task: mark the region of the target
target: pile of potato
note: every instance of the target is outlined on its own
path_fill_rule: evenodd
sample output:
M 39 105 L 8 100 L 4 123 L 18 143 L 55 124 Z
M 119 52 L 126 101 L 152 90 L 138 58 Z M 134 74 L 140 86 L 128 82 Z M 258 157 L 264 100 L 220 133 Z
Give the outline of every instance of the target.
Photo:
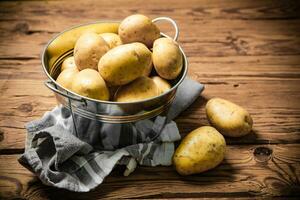
M 178 77 L 182 70 L 183 61 L 181 52 L 177 43 L 169 38 L 161 38 L 159 29 L 148 17 L 141 15 L 133 15 L 124 19 L 120 24 L 118 30 L 118 34 L 112 33 L 104 33 L 98 34 L 94 32 L 86 32 L 79 37 L 74 47 L 74 56 L 65 59 L 61 67 L 61 72 L 56 81 L 62 86 L 80 95 L 91 98 L 101 100 L 108 100 L 120 102 L 133 102 L 157 96 L 171 89 L 171 86 L 168 80 L 172 80 Z M 223 136 L 236 137 L 244 136 L 251 131 L 253 123 L 251 116 L 245 109 L 238 105 L 224 99 L 218 98 L 213 98 L 206 103 L 206 114 L 211 126 L 203 126 L 189 133 L 182 141 L 173 156 L 173 163 L 178 173 L 185 175 L 203 172 L 213 168 L 220 164 L 224 158 L 226 147 L 226 142 Z
M 56 81 L 62 86 L 80 95 L 99 100 L 122 102 L 133 102 L 157 96 L 171 89 L 171 84 L 167 81 L 177 78 L 182 70 L 183 61 L 181 52 L 177 43 L 173 40 L 169 38 L 161 38 L 159 28 L 147 17 L 143 15 L 137 14 L 126 18 L 119 24 L 118 34 L 112 33 L 106 33 L 98 34 L 94 32 L 87 32 L 82 34 L 75 43 L 74 50 L 74 56 L 65 59 L 61 67 L 61 72 Z

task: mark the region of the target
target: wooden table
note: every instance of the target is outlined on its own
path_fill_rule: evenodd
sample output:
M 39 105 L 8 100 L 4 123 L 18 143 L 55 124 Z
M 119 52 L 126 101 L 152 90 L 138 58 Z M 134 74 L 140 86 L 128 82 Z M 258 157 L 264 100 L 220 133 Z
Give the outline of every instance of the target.
M 0 197 L 23 199 L 49 199 L 152 198 L 247 198 L 277 196 L 285 199 L 289 197 L 299 198 L 300 192 L 300 43 L 300 3 L 296 1 L 214 1 L 206 0 L 162 1 L 158 0 L 150 1 L 109 1 L 105 0 L 95 1 L 86 0 L 69 2 L 55 1 L 13 1 L 0 1 L 0 87 Z M 178 175 L 172 167 L 140 167 L 129 177 L 122 177 L 122 169 L 116 168 L 102 185 L 92 192 L 80 194 L 45 186 L 30 172 L 18 163 L 17 159 L 24 150 L 25 133 L 24 123 L 41 117 L 43 113 L 53 108 L 56 104 L 54 96 L 42 83 L 46 78 L 41 68 L 40 55 L 43 47 L 53 35 L 71 26 L 96 20 L 121 19 L 133 13 L 142 13 L 151 17 L 168 16 L 176 20 L 180 28 L 179 42 L 183 47 L 189 59 L 189 76 L 205 85 L 205 91 L 190 108 L 181 114 L 176 121 L 183 136 L 197 127 L 208 124 L 204 110 L 206 100 L 215 97 L 222 97 L 237 103 L 248 109 L 254 120 L 254 131 L 247 136 L 235 139 L 226 138 L 228 146 L 225 160 L 217 168 L 201 174 L 183 177 Z M 172 28 L 166 24 L 159 25 L 165 33 L 172 34 Z

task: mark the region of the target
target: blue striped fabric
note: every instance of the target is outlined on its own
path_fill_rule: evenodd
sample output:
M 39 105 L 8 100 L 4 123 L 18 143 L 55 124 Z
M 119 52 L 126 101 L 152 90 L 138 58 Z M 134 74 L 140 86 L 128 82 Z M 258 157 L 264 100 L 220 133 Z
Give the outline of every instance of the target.
M 175 99 L 169 110 L 167 117 L 159 116 L 151 120 L 143 120 L 135 123 L 125 124 L 107 124 L 86 119 L 76 116 L 76 122 L 80 128 L 78 129 L 79 137 L 73 136 L 73 123 L 69 112 L 65 107 L 58 106 L 51 111 L 46 113 L 41 119 L 26 124 L 27 136 L 25 151 L 23 155 L 19 158 L 19 162 L 37 175 L 44 184 L 79 192 L 87 192 L 101 184 L 105 178 L 113 170 L 114 166 L 118 164 L 127 166 L 124 175 L 128 176 L 131 172 L 132 173 L 138 164 L 148 166 L 171 165 L 171 159 L 174 152 L 174 142 L 180 140 L 180 135 L 176 123 L 172 120 L 192 103 L 199 96 L 204 86 L 187 78 L 178 89 Z M 153 134 L 158 136 L 153 139 Z

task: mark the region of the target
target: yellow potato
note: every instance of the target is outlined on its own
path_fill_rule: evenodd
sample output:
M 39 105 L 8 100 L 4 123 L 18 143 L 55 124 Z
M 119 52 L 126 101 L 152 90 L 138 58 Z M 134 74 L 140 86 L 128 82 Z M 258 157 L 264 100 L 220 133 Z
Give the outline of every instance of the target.
M 105 41 L 108 45 L 110 49 L 111 49 L 122 44 L 121 38 L 119 37 L 120 36 L 114 33 L 103 33 L 99 35 L 105 40 Z
M 153 55 L 152 53 L 153 64 L 156 71 L 162 78 L 169 80 L 175 79 L 180 73 L 182 69 L 183 62 L 182 55 L 179 48 L 178 44 L 171 39 L 169 38 L 160 38 L 156 40 L 155 41 L 153 47 Z
M 143 75 L 144 70 L 148 66 L 151 61 L 151 53 L 149 49 L 145 45 L 141 43 L 132 43 L 118 46 L 112 49 L 105 54 L 100 60 L 98 66 L 98 70 L 100 74 L 107 83 L 112 86 L 122 85 L 126 84 Z
M 77 70 L 77 66 L 75 64 L 74 57 L 73 56 L 66 58 L 63 62 L 61 67 L 61 71 L 63 71 L 67 69 L 69 69 L 76 68 Z
M 208 101 L 206 105 L 206 114 L 208 119 L 212 125 L 224 135 L 232 137 L 238 137 L 243 136 L 249 133 L 252 129 L 253 121 L 249 113 L 243 108 L 231 102 L 224 99 L 218 98 L 213 98 Z
M 152 64 L 152 60 L 151 58 L 151 62 L 147 67 L 146 65 L 145 69 L 143 73 L 143 76 L 148 76 L 146 77 L 150 76 L 150 75 L 152 71 L 153 65 Z
M 141 100 L 153 97 L 158 95 L 159 93 L 158 87 L 156 85 L 152 79 L 148 77 L 142 76 L 127 85 L 121 86 L 117 91 L 115 95 L 115 101 L 120 102 L 132 102 Z
M 226 147 L 226 143 L 224 138 L 215 128 L 208 126 L 203 126 L 191 132 L 183 139 L 181 143 L 176 150 L 173 156 L 173 163 L 175 166 L 177 172 L 182 175 L 187 175 L 199 173 L 206 171 L 215 167 L 221 163 L 224 158 Z
M 150 78 L 154 81 L 158 88 L 160 93 L 161 94 L 170 90 L 171 89 L 171 85 L 165 80 L 161 78 L 158 76 L 154 76 Z
M 147 17 L 143 15 L 139 14 L 135 14 L 127 17 L 121 22 L 119 27 L 118 32 L 123 43 L 126 44 L 124 43 L 140 42 L 144 44 L 148 47 L 152 47 L 154 40 L 155 40 L 160 37 L 160 31 L 156 25 Z
M 56 80 L 58 84 L 67 89 L 71 90 L 72 86 L 72 82 L 75 75 L 79 72 L 77 68 L 70 68 L 66 69 L 60 73 Z
M 77 75 L 73 78 L 72 85 L 72 91 L 80 95 L 91 98 L 99 100 L 109 100 L 109 91 L 107 87 L 105 82 L 97 71 L 92 69 L 85 69 L 75 74 Z
M 94 32 L 98 34 L 107 32 L 116 33 L 118 32 L 119 23 L 115 23 L 109 22 L 111 23 L 97 23 L 80 26 L 73 28 L 62 33 L 51 42 L 48 47 L 46 53 L 48 58 L 49 58 L 48 62 L 50 70 L 48 71 L 52 71 L 53 63 L 62 55 L 66 52 L 74 48 L 74 46 L 76 42 L 81 35 L 86 32 Z
M 87 32 L 80 36 L 75 45 L 74 50 L 74 58 L 76 65 L 80 71 L 81 70 L 88 68 L 97 70 L 97 66 L 100 59 L 109 49 L 108 45 L 102 37 L 95 33 L 91 32 Z
M 144 61 L 143 65 L 145 65 L 145 67 L 144 71 L 142 75 L 145 76 L 149 76 L 151 73 L 153 67 L 152 60 L 152 55 L 151 50 L 149 53 L 149 49 L 144 47 L 146 46 L 141 43 L 134 43 L 136 47 L 137 48 L 140 55 L 143 55 L 143 59 L 141 60 L 145 60 Z M 150 56 L 149 54 L 150 52 Z

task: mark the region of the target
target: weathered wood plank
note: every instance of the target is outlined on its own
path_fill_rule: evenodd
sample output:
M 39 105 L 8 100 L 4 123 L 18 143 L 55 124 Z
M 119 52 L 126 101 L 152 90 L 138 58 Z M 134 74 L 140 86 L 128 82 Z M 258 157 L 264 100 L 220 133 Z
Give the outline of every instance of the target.
M 78 1 L 68 2 L 68 7 L 60 1 L 52 2 L 5 2 L 1 3 L 1 7 L 6 12 L 1 13 L 0 29 L 0 33 L 4 38 L 0 41 L 0 45 L 4 47 L 0 51 L 1 57 L 9 57 L 13 56 L 22 58 L 27 57 L 38 57 L 44 44 L 56 33 L 61 31 L 71 26 L 92 21 L 109 19 L 118 20 L 133 13 L 144 13 L 152 17 L 164 15 L 172 17 L 178 22 L 181 32 L 180 41 L 186 50 L 189 55 L 216 56 L 245 55 L 280 55 L 299 54 L 299 50 L 300 42 L 297 34 L 300 28 L 299 21 L 300 20 L 299 3 L 295 2 L 284 3 L 279 1 L 258 2 L 235 1 L 230 3 L 205 1 L 191 1 L 186 5 L 174 1 L 170 2 L 150 1 L 144 2 L 132 1 L 128 3 L 121 2 L 115 2 L 99 1 L 95 2 L 85 1 L 79 4 Z M 158 2 L 162 7 L 167 5 L 167 9 L 157 9 Z M 118 8 L 111 9 L 114 4 L 118 4 Z M 162 25 L 163 30 L 171 30 L 165 26 Z M 98 11 L 95 7 L 101 7 L 101 12 Z M 283 19 L 281 20 L 269 20 L 271 19 Z M 286 20 L 291 18 L 296 20 Z
M 184 198 L 208 197 L 212 198 L 219 197 L 225 197 L 229 198 L 233 197 L 278 196 L 299 196 L 300 186 L 299 178 L 300 174 L 300 144 L 293 145 L 268 145 L 267 148 L 271 149 L 272 153 L 269 160 L 267 155 L 263 154 L 255 157 L 253 153 L 258 146 L 246 145 L 242 145 L 228 146 L 226 158 L 222 164 L 215 169 L 202 174 L 183 177 L 178 175 L 171 167 L 139 167 L 133 174 L 128 177 L 122 177 L 122 169 L 118 168 L 108 177 L 102 185 L 92 192 L 79 194 L 44 186 L 28 171 L 21 166 L 17 162 L 18 155 L 0 155 L 0 193 L 2 197 L 10 197 L 32 199 L 36 198 L 55 199 L 63 197 L 67 199 L 83 199 L 88 197 L 93 199 L 112 198 Z M 260 162 L 266 159 L 266 162 Z
M 162 1 L 158 0 L 146 1 L 106 1 L 76 0 L 68 3 L 61 1 L 0 1 L 0 154 L 9 154 L 20 153 L 24 147 L 25 133 L 24 124 L 41 116 L 56 104 L 53 94 L 42 85 L 46 77 L 41 70 L 39 56 L 46 42 L 55 34 L 71 26 L 92 21 L 104 19 L 118 20 L 133 13 L 143 13 L 151 17 L 168 16 L 176 20 L 181 30 L 179 40 L 189 59 L 190 65 L 189 76 L 196 80 L 205 84 L 206 89 L 199 99 L 176 120 L 183 136 L 196 127 L 208 124 L 204 110 L 205 100 L 216 96 L 223 97 L 245 106 L 254 118 L 254 131 L 248 136 L 236 139 L 225 138 L 229 146 L 225 161 L 216 169 L 200 175 L 185 177 L 178 176 L 172 168 L 163 167 L 153 168 L 140 168 L 129 177 L 121 177 L 121 169 L 116 169 L 103 185 L 88 194 L 76 194 L 41 185 L 32 174 L 19 165 L 16 160 L 19 155 L 0 155 L 0 198 L 43 199 L 50 199 L 121 198 L 196 198 L 200 197 L 213 198 L 219 197 L 231 199 L 238 198 L 248 199 L 261 197 L 276 196 L 299 198 L 300 120 L 300 36 L 300 1 L 247 1 L 243 0 L 231 1 L 192 0 L 184 1 Z M 266 163 L 257 162 L 252 153 L 258 143 L 266 145 L 273 150 L 272 158 Z M 172 31 L 168 24 L 159 24 L 163 31 L 171 35 Z
M 209 20 L 202 22 L 194 22 L 179 18 L 178 22 L 181 32 L 179 41 L 185 50 L 188 56 L 192 57 L 205 56 L 220 56 L 257 55 L 296 55 L 300 54 L 300 40 L 297 34 L 300 30 L 299 19 L 292 22 L 288 21 L 250 21 L 232 20 L 228 24 L 226 20 Z M 0 44 L 3 48 L 0 49 L 1 58 L 38 58 L 45 44 L 50 40 L 54 33 L 44 32 L 38 32 L 30 34 L 26 32 L 32 26 L 25 22 L 17 22 L 17 24 L 5 22 L 0 22 L 0 26 L 6 29 Z M 167 30 L 168 35 L 172 35 L 172 28 L 161 28 Z M 80 20 L 69 25 L 70 26 L 82 23 Z M 60 26 L 60 32 L 68 27 Z M 30 26 L 24 30 L 19 26 Z M 197 29 L 197 32 L 191 31 Z
M 299 2 L 295 1 L 274 1 L 270 0 L 264 1 L 249 1 L 241 0 L 228 2 L 224 1 L 194 0 L 189 0 L 188 3 L 183 3 L 179 1 L 173 0 L 165 2 L 155 0 L 144 2 L 130 0 L 125 3 L 121 0 L 111 1 L 100 0 L 96 2 L 91 0 L 81 1 L 76 0 L 68 3 L 68 6 L 61 1 L 43 2 L 37 2 L 35 1 L 27 2 L 7 1 L 2 3 L 2 9 L 7 12 L 1 13 L 1 19 L 5 20 L 14 19 L 27 19 L 28 16 L 35 15 L 45 19 L 47 15 L 52 15 L 58 17 L 57 14 L 64 18 L 82 18 L 87 19 L 100 16 L 103 18 L 114 18 L 120 15 L 128 15 L 132 13 L 142 12 L 149 15 L 184 16 L 188 18 L 192 18 L 197 16 L 212 19 L 231 19 L 258 20 L 265 19 L 269 20 L 286 19 L 295 19 L 299 18 Z M 24 16 L 20 15 L 16 12 L 20 7 L 26 15 Z M 6 14 L 11 11 L 14 15 L 10 16 Z M 96 8 L 101 8 L 100 12 Z M 81 12 L 84 10 L 88 12 Z M 51 23 L 57 23 L 56 21 Z

